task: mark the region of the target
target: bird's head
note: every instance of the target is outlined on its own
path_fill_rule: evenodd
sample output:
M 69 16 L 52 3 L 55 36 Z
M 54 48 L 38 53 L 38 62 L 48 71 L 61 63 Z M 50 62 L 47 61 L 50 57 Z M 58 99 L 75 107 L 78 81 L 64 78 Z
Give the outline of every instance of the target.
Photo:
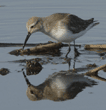
M 36 86 L 30 85 L 27 89 L 26 94 L 28 98 L 32 101 L 35 101 L 43 99 L 43 95 L 42 90 L 38 89 Z
M 33 17 L 31 18 L 27 21 L 26 26 L 28 33 L 27 35 L 24 43 L 23 48 L 23 50 L 28 40 L 32 33 L 36 32 L 41 30 L 42 26 L 42 23 L 41 18 L 37 17 Z
M 43 98 L 43 90 L 41 89 L 39 89 L 39 87 L 32 85 L 29 81 L 24 72 L 23 70 L 23 75 L 25 79 L 26 83 L 28 87 L 26 93 L 27 97 L 31 100 L 33 101 L 40 100 Z

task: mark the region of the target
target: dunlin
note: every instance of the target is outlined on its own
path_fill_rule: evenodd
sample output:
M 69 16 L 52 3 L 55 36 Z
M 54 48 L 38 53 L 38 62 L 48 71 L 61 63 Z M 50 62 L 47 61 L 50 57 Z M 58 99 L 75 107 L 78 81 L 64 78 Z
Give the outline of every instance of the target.
M 75 98 L 77 94 L 83 90 L 84 88 L 89 87 L 90 87 L 96 84 L 97 83 L 93 80 L 91 80 L 87 78 L 82 74 L 83 75 L 73 73 L 66 71 L 59 71 L 61 72 L 56 72 L 49 76 L 44 82 L 40 84 L 35 86 L 36 85 L 32 85 L 26 76 L 24 72 L 23 73 L 25 79 L 28 86 L 26 93 L 28 98 L 32 101 L 36 101 L 40 100 L 47 99 L 55 101 L 64 101 L 66 100 Z
M 84 20 L 75 15 L 74 15 L 67 13 L 56 13 L 49 16 L 45 17 L 34 17 L 30 18 L 26 24 L 26 27 L 28 31 L 28 34 L 26 38 L 24 43 L 23 48 L 23 50 L 25 46 L 27 41 L 31 35 L 33 33 L 38 31 L 42 32 L 58 42 L 64 42 L 69 44 L 69 48 L 67 53 L 66 56 L 66 58 L 70 51 L 70 42 L 74 41 L 74 51 L 75 49 L 75 39 L 76 39 L 83 35 L 90 29 L 96 25 L 100 23 L 96 21 L 94 21 L 94 18 L 88 19 L 89 20 Z

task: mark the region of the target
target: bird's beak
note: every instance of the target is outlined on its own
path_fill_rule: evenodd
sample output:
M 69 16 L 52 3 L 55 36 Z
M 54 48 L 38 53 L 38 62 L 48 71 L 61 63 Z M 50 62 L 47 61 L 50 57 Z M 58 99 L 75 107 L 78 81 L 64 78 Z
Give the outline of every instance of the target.
M 29 31 L 28 34 L 26 37 L 25 41 L 23 45 L 23 50 L 28 40 L 31 35 L 31 33 Z
M 28 87 L 30 87 L 31 84 L 27 78 L 24 72 L 23 73 L 24 77 Z

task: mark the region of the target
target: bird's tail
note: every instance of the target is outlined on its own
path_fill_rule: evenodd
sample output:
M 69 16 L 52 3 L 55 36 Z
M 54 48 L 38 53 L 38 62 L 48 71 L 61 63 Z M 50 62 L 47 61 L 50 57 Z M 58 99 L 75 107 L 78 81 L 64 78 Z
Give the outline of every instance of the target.
M 88 25 L 89 25 L 87 29 L 89 30 L 90 29 L 99 24 L 100 23 L 96 20 L 93 19 L 95 18 L 90 18 L 92 19 L 87 20 Z
M 100 23 L 96 20 L 97 21 L 93 21 L 93 26 L 91 27 L 93 27 L 99 24 Z
M 88 20 L 89 24 L 93 24 L 92 27 L 93 27 L 99 24 L 99 23 L 96 19 L 94 22 L 94 18 L 92 18 Z
M 89 24 L 93 23 L 94 22 L 94 18 L 90 18 L 92 19 L 87 20 Z

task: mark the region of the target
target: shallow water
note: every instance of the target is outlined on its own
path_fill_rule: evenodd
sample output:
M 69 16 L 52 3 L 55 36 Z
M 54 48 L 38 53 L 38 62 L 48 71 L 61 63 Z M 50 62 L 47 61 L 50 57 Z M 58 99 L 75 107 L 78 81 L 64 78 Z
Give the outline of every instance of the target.
M 27 34 L 27 31 L 25 25 L 26 25 L 26 21 L 32 16 L 47 16 L 53 13 L 62 12 L 75 14 L 84 19 L 88 19 L 93 17 L 101 23 L 95 27 L 88 32 L 83 36 L 80 38 L 76 40 L 76 44 L 80 44 L 83 46 L 80 48 L 78 48 L 79 52 L 83 54 L 76 58 L 75 68 L 81 68 L 88 64 L 92 64 L 96 63 L 98 67 L 99 66 L 106 64 L 106 58 L 102 59 L 101 58 L 101 57 L 97 52 L 84 50 L 84 44 L 105 44 L 106 40 L 106 26 L 105 28 L 106 22 L 106 1 L 104 0 L 91 0 L 87 1 L 83 0 L 77 1 L 79 0 L 68 0 L 64 1 L 56 0 L 51 1 L 49 0 L 36 0 L 24 1 L 20 0 L 16 1 L 10 0 L 10 1 L 6 0 L 0 2 L 0 15 L 0 43 L 23 43 Z M 58 72 L 62 70 L 68 70 L 69 68 L 67 62 L 66 64 L 62 64 L 63 61 L 64 63 L 64 59 L 62 59 L 65 55 L 67 51 L 68 47 L 63 47 L 61 50 L 62 55 L 59 57 L 57 56 L 53 57 L 49 55 L 47 56 L 40 55 L 32 56 L 14 56 L 7 53 L 15 49 L 19 49 L 21 47 L 0 47 L 0 69 L 3 68 L 7 68 L 11 71 L 8 75 L 4 76 L 0 75 L 0 110 L 4 110 L 8 109 L 11 110 L 15 109 L 16 110 L 20 109 L 24 110 L 31 109 L 31 110 L 35 109 L 39 110 L 46 109 L 44 110 L 54 109 L 58 110 L 59 109 L 64 110 L 64 109 L 68 110 L 70 109 L 81 110 L 79 109 L 86 110 L 92 109 L 101 110 L 99 109 L 105 110 L 106 108 L 106 103 L 105 105 L 106 97 L 106 82 L 105 82 L 95 79 L 88 77 L 91 79 L 97 82 L 97 84 L 92 87 L 87 87 L 81 92 L 73 99 L 60 102 L 56 102 L 48 100 L 43 100 L 34 102 L 29 100 L 26 95 L 26 92 L 27 86 L 24 79 L 22 72 L 17 72 L 24 68 L 25 64 L 26 63 L 22 63 L 10 62 L 13 61 L 22 59 L 41 58 L 45 59 L 48 57 L 54 58 L 53 59 L 54 64 L 49 63 L 44 65 L 42 70 L 38 75 L 28 76 L 28 78 L 31 82 L 32 84 L 37 85 L 38 85 L 45 81 L 48 76 L 53 74 L 54 72 Z M 34 33 L 30 38 L 28 42 L 29 43 L 44 43 L 52 39 L 49 38 L 49 37 L 41 33 Z M 71 70 L 73 67 L 74 61 L 73 48 L 72 46 L 72 51 L 70 52 L 69 57 L 72 58 L 71 63 Z M 99 70 L 99 76 L 106 78 L 106 73 L 101 70 L 100 72 Z M 78 74 L 87 72 L 85 71 L 81 72 L 78 72 Z

